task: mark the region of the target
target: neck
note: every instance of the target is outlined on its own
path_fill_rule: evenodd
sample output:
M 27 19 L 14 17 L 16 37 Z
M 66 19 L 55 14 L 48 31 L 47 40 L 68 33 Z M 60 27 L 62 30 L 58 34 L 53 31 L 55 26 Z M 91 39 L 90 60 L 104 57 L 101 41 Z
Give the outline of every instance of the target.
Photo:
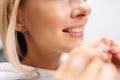
M 32 39 L 26 39 L 28 51 L 27 50 L 27 55 L 26 56 L 22 62 L 22 63 L 26 65 L 35 67 L 40 68 L 49 69 L 54 70 L 58 68 L 59 64 L 59 60 L 61 53 L 55 52 L 56 51 L 51 51 L 48 49 L 42 46 L 40 47 L 41 46 L 37 47 L 38 46 L 33 43 L 31 42 L 33 41 L 29 41 Z

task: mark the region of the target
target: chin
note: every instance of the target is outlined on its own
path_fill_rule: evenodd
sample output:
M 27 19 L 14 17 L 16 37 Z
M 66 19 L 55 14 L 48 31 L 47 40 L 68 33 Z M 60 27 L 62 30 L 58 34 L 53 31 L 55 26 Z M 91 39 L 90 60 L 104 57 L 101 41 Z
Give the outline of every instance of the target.
M 75 46 L 73 46 L 69 47 L 71 46 L 63 47 L 64 48 L 60 51 L 65 52 L 69 52 L 75 48 L 78 47 L 77 45 Z

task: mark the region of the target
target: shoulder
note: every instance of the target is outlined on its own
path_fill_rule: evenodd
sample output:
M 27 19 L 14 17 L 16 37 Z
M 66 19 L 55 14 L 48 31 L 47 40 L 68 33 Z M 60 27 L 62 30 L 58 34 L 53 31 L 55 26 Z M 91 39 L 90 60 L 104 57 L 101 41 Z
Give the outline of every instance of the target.
M 38 80 L 39 79 L 35 77 L 38 77 L 36 73 L 34 74 L 29 74 L 18 71 L 17 69 L 12 66 L 13 65 L 7 62 L 3 63 L 0 63 L 0 80 Z M 28 67 L 27 66 L 27 68 L 28 68 Z M 37 79 L 35 79 L 35 78 L 36 78 Z
M 0 73 L 3 72 L 18 72 L 18 70 L 13 67 L 9 62 L 3 62 L 5 63 L 0 63 Z
M 11 80 L 14 79 L 12 80 L 16 80 L 11 77 L 13 76 L 17 76 L 15 74 L 16 70 L 10 63 L 6 62 L 4 63 L 0 63 L 0 80 L 9 80 L 7 79 Z
M 19 71 L 12 66 L 13 65 L 7 62 L 4 63 L 0 63 L 0 80 L 17 80 L 22 78 L 22 80 L 25 80 L 26 76 L 26 74 L 22 72 Z
M 5 63 L 0 63 L 0 71 L 2 69 L 11 68 L 13 66 L 8 62 L 3 62 Z
M 4 72 L 13 71 L 16 69 L 9 63 L 7 62 L 3 62 L 5 63 L 0 63 L 0 73 Z

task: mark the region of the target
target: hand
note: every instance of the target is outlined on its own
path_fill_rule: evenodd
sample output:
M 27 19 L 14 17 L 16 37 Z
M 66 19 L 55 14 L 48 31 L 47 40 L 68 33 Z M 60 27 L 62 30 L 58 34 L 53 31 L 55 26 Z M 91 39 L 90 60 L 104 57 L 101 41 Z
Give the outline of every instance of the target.
M 114 78 L 116 71 L 115 67 L 110 63 L 107 63 L 108 59 L 108 57 L 106 53 L 101 51 L 97 48 L 99 44 L 94 42 L 89 42 L 71 51 L 70 55 L 66 61 L 62 64 L 61 65 L 59 68 L 56 72 L 53 78 L 53 80 L 114 80 Z
M 116 66 L 118 69 L 119 71 L 120 69 L 120 46 L 116 45 L 113 46 L 112 45 L 109 51 L 112 55 L 112 61 Z
M 106 38 L 98 38 L 98 41 L 102 41 L 100 42 L 104 44 L 107 46 L 99 46 L 103 48 L 100 49 L 105 50 L 105 52 L 109 53 L 108 54 L 112 56 L 110 59 L 120 72 L 120 46 L 116 44 L 113 40 Z
M 111 60 L 115 66 L 116 66 L 119 71 L 120 69 L 120 46 L 116 44 L 113 40 L 106 38 L 101 38 L 102 42 L 107 43 L 105 44 L 109 44 L 109 48 L 107 52 L 111 54 L 112 56 Z

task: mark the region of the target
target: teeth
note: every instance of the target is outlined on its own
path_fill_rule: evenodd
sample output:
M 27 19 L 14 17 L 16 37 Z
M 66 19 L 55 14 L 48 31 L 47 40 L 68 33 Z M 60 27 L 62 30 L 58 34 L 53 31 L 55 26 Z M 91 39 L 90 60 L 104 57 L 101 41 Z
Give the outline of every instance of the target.
M 68 29 L 68 31 L 74 33 L 78 33 L 82 32 L 83 29 L 81 28 L 76 28 L 72 29 Z

